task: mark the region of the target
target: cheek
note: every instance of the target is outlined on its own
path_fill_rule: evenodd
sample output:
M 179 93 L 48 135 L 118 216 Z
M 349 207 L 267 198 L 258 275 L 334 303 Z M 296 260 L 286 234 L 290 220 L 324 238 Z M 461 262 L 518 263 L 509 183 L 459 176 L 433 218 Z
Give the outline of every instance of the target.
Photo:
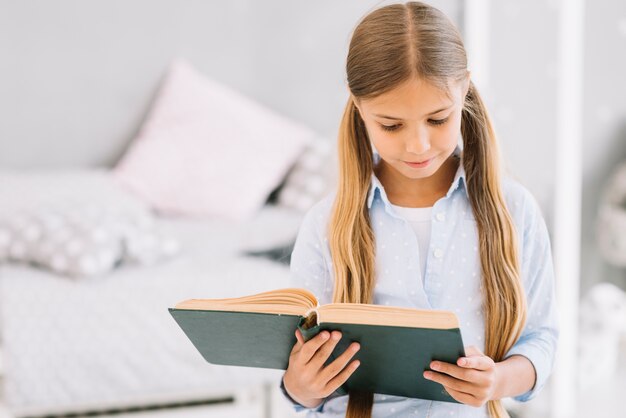
M 365 124 L 368 137 L 370 141 L 374 146 L 379 153 L 382 153 L 383 151 L 390 142 L 387 137 L 388 135 L 375 127 L 371 126 L 367 121 Z
M 381 155 L 383 155 L 387 152 L 387 148 L 385 142 L 380 138 L 376 135 L 370 135 L 370 140 L 373 145 L 374 149 Z
M 451 142 L 456 142 L 460 133 L 460 125 L 461 124 L 458 123 L 454 124 L 450 124 L 445 130 L 445 134 Z
M 460 118 L 456 118 L 458 119 L 451 120 L 443 126 L 438 129 L 437 137 L 440 139 L 440 143 L 445 144 L 443 143 L 449 144 L 456 143 L 460 134 L 460 128 L 461 122 Z
M 401 152 L 403 146 L 402 142 L 398 138 L 394 138 L 390 133 L 380 132 L 368 133 L 371 142 L 380 155 L 384 156 Z

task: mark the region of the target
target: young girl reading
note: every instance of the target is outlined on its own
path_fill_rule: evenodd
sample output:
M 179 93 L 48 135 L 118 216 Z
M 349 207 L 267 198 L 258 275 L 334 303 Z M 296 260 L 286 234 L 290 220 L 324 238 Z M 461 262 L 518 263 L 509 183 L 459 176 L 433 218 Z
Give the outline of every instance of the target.
M 326 362 L 341 336 L 339 332 L 323 332 L 306 342 L 298 331 L 283 380 L 284 393 L 301 409 L 308 409 L 311 416 L 396 417 L 503 417 L 508 416 L 499 400 L 508 396 L 524 402 L 539 393 L 551 372 L 558 334 L 555 308 L 552 262 L 548 233 L 536 201 L 524 187 L 509 178 L 501 178 L 497 142 L 490 118 L 468 71 L 466 53 L 458 30 L 441 11 L 420 2 L 384 6 L 367 15 L 354 30 L 347 58 L 347 79 L 350 95 L 339 131 L 339 184 L 336 192 L 311 208 L 301 226 L 291 260 L 293 285 L 310 289 L 322 303 L 335 302 L 369 303 L 453 311 L 458 316 L 467 353 L 454 364 L 433 361 L 423 377 L 439 383 L 459 404 L 357 392 L 344 396 L 334 393 L 360 365 L 352 358 L 360 346 L 355 342 L 333 362 Z M 390 352 L 412 347 L 389 347 Z

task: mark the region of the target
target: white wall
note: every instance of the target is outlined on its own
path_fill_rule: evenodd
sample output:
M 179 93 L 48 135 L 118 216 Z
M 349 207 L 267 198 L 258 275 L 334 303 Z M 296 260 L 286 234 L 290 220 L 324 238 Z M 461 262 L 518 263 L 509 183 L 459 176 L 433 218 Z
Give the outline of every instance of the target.
M 350 33 L 357 22 L 368 10 L 386 2 L 370 0 L 333 1 L 253 0 L 223 1 L 185 0 L 110 0 L 92 1 L 70 0 L 0 0 L 0 167 L 112 165 L 124 151 L 148 109 L 168 62 L 175 56 L 185 56 L 203 72 L 284 114 L 309 125 L 322 134 L 334 137 L 347 97 L 344 68 Z M 459 23 L 462 2 L 455 0 L 432 1 Z
M 586 11 L 584 88 L 585 104 L 583 116 L 584 137 L 583 150 L 583 166 L 584 182 L 583 186 L 582 261 L 581 268 L 583 293 L 596 282 L 603 281 L 613 282 L 626 291 L 626 269 L 612 266 L 603 259 L 597 248 L 596 241 L 596 219 L 603 188 L 609 176 L 619 162 L 626 161 L 626 2 L 613 0 L 597 0 L 587 3 Z
M 539 200 L 548 224 L 552 225 L 556 152 L 555 143 L 557 123 L 556 114 L 558 7 L 558 0 L 490 0 L 490 14 L 489 89 L 485 94 L 510 172 L 521 180 Z M 600 281 L 610 281 L 626 289 L 626 270 L 608 265 L 597 251 L 595 223 L 603 186 L 618 162 L 626 160 L 626 57 L 626 2 L 617 0 L 597 0 L 592 2 L 587 0 L 584 21 L 584 66 L 583 71 L 584 105 L 582 122 L 583 130 L 583 190 L 582 203 L 581 296 L 592 285 Z

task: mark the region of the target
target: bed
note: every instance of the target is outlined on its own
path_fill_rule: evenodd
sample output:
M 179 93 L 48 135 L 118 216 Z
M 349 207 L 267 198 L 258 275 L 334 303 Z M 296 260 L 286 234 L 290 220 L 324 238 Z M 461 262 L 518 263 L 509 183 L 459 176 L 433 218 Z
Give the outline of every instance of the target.
M 278 418 L 293 415 L 293 409 L 279 391 L 281 371 L 208 365 L 172 319 L 167 308 L 185 299 L 236 297 L 289 286 L 289 257 L 303 213 L 328 190 L 332 173 L 327 170 L 331 143 L 303 125 L 276 112 L 201 73 L 188 61 L 176 58 L 170 63 L 149 111 L 123 156 L 110 167 L 0 168 L 0 358 L 2 385 L 1 411 L 6 408 L 10 417 L 91 416 L 198 405 L 224 417 Z
M 210 365 L 203 360 L 169 315 L 167 307 L 187 298 L 230 297 L 288 286 L 288 270 L 286 260 L 276 261 L 269 250 L 267 257 L 262 250 L 294 238 L 301 216 L 300 212 L 268 204 L 252 219 L 246 222 L 227 221 L 223 219 L 196 219 L 153 216 L 153 229 L 179 243 L 178 253 L 147 265 L 121 263 L 108 273 L 89 277 L 68 277 L 37 266 L 13 262 L 0 263 L 1 348 L 3 356 L 3 382 L 4 402 L 15 417 L 95 412 L 196 402 L 241 402 L 240 398 L 260 393 L 260 405 L 266 412 L 270 401 L 276 417 L 279 409 L 286 415 L 289 410 L 280 398 L 270 393 L 278 387 L 280 371 Z M 27 207 L 41 207 L 44 202 L 72 196 L 101 205 L 108 201 L 136 211 L 142 210 L 142 202 L 121 189 L 108 170 L 74 170 L 0 173 L 0 200 L 5 213 Z

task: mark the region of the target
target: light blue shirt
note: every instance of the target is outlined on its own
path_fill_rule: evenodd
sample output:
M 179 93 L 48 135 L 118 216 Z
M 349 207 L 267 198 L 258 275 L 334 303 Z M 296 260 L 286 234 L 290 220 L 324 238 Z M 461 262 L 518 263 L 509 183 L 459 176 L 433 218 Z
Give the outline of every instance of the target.
M 454 311 L 459 319 L 464 346 L 474 345 L 484 352 L 484 320 L 482 311 L 481 274 L 477 227 L 468 197 L 465 172 L 461 163 L 446 196 L 439 199 L 432 208 L 432 222 L 429 250 L 426 254 L 420 254 L 416 234 L 407 221 L 394 211 L 378 178 L 373 173 L 367 203 L 376 243 L 376 281 L 373 303 L 377 304 L 427 309 L 441 309 Z M 527 300 L 528 311 L 527 322 L 520 338 L 505 357 L 516 354 L 524 356 L 530 360 L 536 370 L 536 383 L 532 390 L 513 399 L 526 401 L 532 398 L 542 389 L 552 371 L 558 336 L 554 289 L 554 276 L 548 231 L 536 200 L 526 189 L 514 180 L 505 177 L 502 185 L 505 199 L 517 231 L 523 283 Z M 293 286 L 311 289 L 321 304 L 332 303 L 333 279 L 332 262 L 327 237 L 327 228 L 334 198 L 331 194 L 311 208 L 302 222 L 291 258 L 291 277 Z M 375 394 L 373 417 L 488 417 L 486 406 L 478 408 L 467 405 Z M 345 417 L 348 397 L 331 395 L 318 409 L 309 409 L 308 416 Z M 426 272 L 423 278 L 420 269 L 420 257 L 426 257 Z M 296 405 L 297 410 L 306 409 Z

